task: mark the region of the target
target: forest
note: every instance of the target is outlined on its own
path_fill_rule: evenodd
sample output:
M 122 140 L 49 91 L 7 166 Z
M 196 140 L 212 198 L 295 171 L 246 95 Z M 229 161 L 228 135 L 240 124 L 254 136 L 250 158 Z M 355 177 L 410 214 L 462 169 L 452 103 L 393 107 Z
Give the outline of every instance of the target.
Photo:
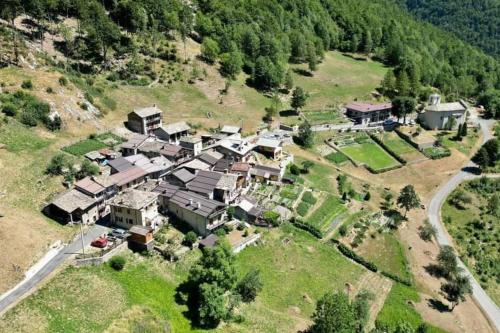
M 307 2 L 295 0 L 195 0 L 189 3 L 178 0 L 167 1 L 137 0 L 70 1 L 66 0 L 3 0 L 0 17 L 14 25 L 13 18 L 24 12 L 35 21 L 39 38 L 42 38 L 46 23 L 56 21 L 62 17 L 73 16 L 78 20 L 78 36 L 66 38 L 61 48 L 80 70 L 82 61 L 91 62 L 90 71 L 100 71 L 107 68 L 114 60 L 137 54 L 147 57 L 157 57 L 169 60 L 186 61 L 183 51 L 170 50 L 165 42 L 178 35 L 184 42 L 189 36 L 202 44 L 202 56 L 206 62 L 219 63 L 221 74 L 231 79 L 243 71 L 248 74 L 248 84 L 260 90 L 270 90 L 283 87 L 290 78 L 288 63 L 307 63 L 313 72 L 327 50 L 335 50 L 348 53 L 362 53 L 393 68 L 383 82 L 383 91 L 386 95 L 411 96 L 425 100 L 432 87 L 438 88 L 446 98 L 478 97 L 499 108 L 500 68 L 498 60 L 467 44 L 454 36 L 427 23 L 414 19 L 403 9 L 389 0 L 312 0 Z M 127 70 L 119 74 L 125 76 L 137 69 L 132 61 Z M 16 51 L 16 36 L 11 43 Z
M 398 0 L 399 3 L 417 17 L 453 33 L 458 37 L 471 44 L 480 48 L 489 54 L 498 58 L 500 54 L 500 1 L 496 0 Z

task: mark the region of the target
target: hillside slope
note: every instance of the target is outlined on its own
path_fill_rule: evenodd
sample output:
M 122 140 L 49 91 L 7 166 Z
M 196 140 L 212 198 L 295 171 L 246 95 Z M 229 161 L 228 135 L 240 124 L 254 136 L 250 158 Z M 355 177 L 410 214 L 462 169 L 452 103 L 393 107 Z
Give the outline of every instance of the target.
M 500 58 L 500 0 L 398 0 L 401 5 L 405 7 L 413 14 L 417 17 L 433 24 L 445 30 L 453 33 L 459 38 L 482 49 L 487 53 Z

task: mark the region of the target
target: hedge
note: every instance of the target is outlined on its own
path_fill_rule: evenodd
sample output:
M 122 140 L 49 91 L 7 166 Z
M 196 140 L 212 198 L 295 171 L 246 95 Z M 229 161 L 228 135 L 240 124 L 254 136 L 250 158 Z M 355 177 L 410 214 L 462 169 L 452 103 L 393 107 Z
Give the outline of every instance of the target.
M 381 274 L 395 281 L 403 284 L 410 287 L 412 286 L 412 281 L 408 279 L 403 278 L 397 275 L 393 274 L 389 272 L 384 271 L 380 271 Z
M 430 147 L 432 148 L 427 148 L 423 149 L 422 153 L 427 157 L 434 160 L 436 159 L 440 159 L 446 157 L 451 156 L 451 152 L 448 148 L 442 147 L 438 147 L 443 150 L 440 152 L 436 152 L 436 153 L 429 150 L 437 149 L 434 147 Z
M 369 270 L 375 272 L 379 271 L 378 270 L 377 266 L 373 263 L 366 260 L 365 259 L 358 255 L 352 250 L 343 244 L 338 242 L 337 246 L 340 252 L 349 258 L 360 264 Z
M 366 165 L 364 165 L 367 170 L 374 174 L 378 174 L 386 172 L 397 169 L 402 167 L 403 165 L 400 164 L 385 168 L 376 170 L 369 166 L 365 164 Z
M 378 144 L 385 150 L 393 157 L 399 162 L 404 165 L 408 164 L 406 163 L 408 162 L 397 154 L 391 149 L 381 140 L 375 135 L 371 133 L 369 133 L 369 136 Z
M 304 230 L 308 232 L 314 236 L 320 239 L 324 236 L 322 232 L 319 229 L 312 225 L 300 219 L 296 218 L 292 218 L 290 221 L 294 226 L 300 229 Z

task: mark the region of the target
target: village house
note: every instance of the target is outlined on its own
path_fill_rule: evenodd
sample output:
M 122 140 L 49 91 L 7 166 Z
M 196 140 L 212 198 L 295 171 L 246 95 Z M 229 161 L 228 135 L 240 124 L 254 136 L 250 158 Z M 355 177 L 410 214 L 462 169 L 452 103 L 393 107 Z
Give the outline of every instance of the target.
M 50 204 L 45 207 L 44 212 L 49 216 L 61 223 L 77 223 L 90 224 L 94 223 L 99 219 L 98 200 L 90 196 L 75 189 L 73 189 L 56 197 Z
M 110 202 L 111 214 L 111 220 L 115 225 L 129 230 L 132 226 L 138 226 L 156 228 L 159 216 L 158 209 L 158 194 L 154 192 L 147 192 L 134 189 L 127 189 L 120 193 Z
M 256 151 L 257 151 L 270 158 L 274 160 L 281 159 L 283 150 L 282 148 L 283 144 L 282 140 L 271 139 L 265 138 L 259 138 L 256 143 Z
M 128 120 L 127 125 L 129 129 L 137 133 L 143 134 L 147 135 L 153 132 L 162 126 L 162 111 L 154 105 L 152 107 L 148 107 L 136 109 L 132 112 L 128 114 Z
M 277 182 L 282 180 L 281 179 L 283 175 L 282 169 L 263 165 L 255 165 L 254 167 L 250 169 L 250 174 L 253 179 L 257 182 L 262 182 L 273 181 Z
M 207 198 L 217 200 L 226 203 L 232 202 L 236 197 L 238 193 L 237 191 L 237 180 L 238 176 L 232 174 L 209 171 L 198 171 L 198 172 L 193 180 L 186 184 L 187 189 L 207 197 Z
M 105 200 L 108 198 L 106 188 L 101 185 L 93 180 L 93 177 L 85 177 L 74 184 L 76 190 L 77 190 L 95 199 L 97 203 L 98 208 L 99 218 L 109 213 L 106 209 L 106 204 Z
M 146 155 L 140 154 L 123 157 L 113 160 L 108 163 L 111 169 L 112 174 L 125 171 L 135 166 L 143 169 L 146 173 L 148 177 L 155 179 L 162 179 L 171 171 L 173 167 L 173 163 L 164 157 L 160 155 L 150 159 L 145 156 Z
M 129 230 L 130 235 L 127 239 L 128 243 L 128 247 L 133 251 L 141 252 L 146 251 L 152 251 L 154 248 L 154 242 L 153 229 L 149 227 L 132 226 Z
M 165 181 L 163 181 L 158 184 L 151 190 L 154 192 L 158 194 L 158 207 L 159 211 L 163 214 L 166 214 L 168 211 L 168 203 L 172 197 L 180 188 L 181 187 L 177 186 Z
M 223 158 L 223 156 L 221 153 L 214 151 L 206 151 L 196 157 L 203 162 L 208 164 L 212 167 L 214 167 L 219 160 Z
M 196 137 L 192 136 L 186 136 L 188 137 L 184 137 L 179 140 L 179 145 L 184 148 L 188 150 L 192 151 L 192 156 L 196 156 L 200 154 L 201 152 L 203 147 L 201 138 Z
M 169 143 L 173 143 L 178 144 L 180 139 L 189 135 L 190 126 L 186 122 L 182 121 L 175 123 L 165 125 L 156 129 L 154 133 L 158 138 Z
M 193 192 L 181 190 L 177 190 L 170 199 L 168 205 L 168 211 L 191 226 L 199 235 L 206 236 L 214 231 L 225 223 L 225 204 L 218 201 L 209 199 L 203 196 Z
M 257 200 L 247 197 L 242 197 L 238 204 L 235 207 L 235 212 L 234 210 L 235 217 L 242 221 L 252 223 L 256 223 L 261 217 L 263 212 L 262 208 L 258 206 Z
M 356 124 L 367 125 L 371 123 L 375 123 L 382 122 L 388 119 L 391 115 L 392 107 L 392 103 L 384 103 L 376 104 L 360 102 L 352 102 L 346 106 L 346 113 L 347 117 L 351 118 Z
M 429 98 L 428 104 L 420 114 L 418 118 L 423 126 L 429 129 L 435 130 L 448 129 L 455 129 L 466 121 L 466 113 L 469 106 L 463 101 L 448 103 L 441 103 L 441 97 L 437 94 L 432 94 Z
M 251 180 L 250 173 L 251 166 L 249 163 L 239 162 L 235 162 L 231 167 L 230 172 L 233 174 L 237 175 L 237 188 L 247 188 L 250 183 L 250 178 Z
M 178 167 L 186 169 L 189 171 L 193 173 L 195 173 L 200 170 L 206 171 L 211 169 L 210 165 L 198 159 L 194 159 L 190 161 L 183 164 Z
M 230 158 L 234 161 L 238 161 L 247 162 L 251 156 L 251 152 L 255 146 L 246 140 L 238 139 L 233 139 L 227 138 L 218 142 L 215 149 L 221 153 L 225 155 L 226 158 Z

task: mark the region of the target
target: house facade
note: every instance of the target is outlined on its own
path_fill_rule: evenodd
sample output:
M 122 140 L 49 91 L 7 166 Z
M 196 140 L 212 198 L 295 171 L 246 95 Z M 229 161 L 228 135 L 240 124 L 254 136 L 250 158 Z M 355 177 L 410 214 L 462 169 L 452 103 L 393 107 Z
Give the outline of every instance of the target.
M 367 125 L 371 123 L 375 123 L 382 122 L 388 119 L 391 115 L 392 107 L 392 103 L 383 103 L 377 104 L 357 102 L 352 102 L 346 106 L 346 113 L 347 117 L 351 118 L 356 124 Z
M 162 111 L 154 105 L 152 107 L 148 107 L 136 109 L 132 112 L 128 114 L 128 120 L 127 125 L 129 129 L 137 133 L 142 134 L 149 134 L 153 132 L 162 126 Z
M 92 224 L 96 222 L 99 218 L 98 201 L 90 196 L 75 189 L 73 189 L 56 197 L 44 210 L 45 213 L 61 223 L 75 223 Z
M 225 204 L 218 201 L 212 200 L 190 191 L 178 190 L 170 199 L 168 203 L 168 211 L 181 220 L 189 224 L 199 235 L 206 236 L 214 231 L 225 223 Z
M 155 228 L 159 215 L 157 197 L 158 199 L 158 194 L 154 192 L 147 192 L 134 189 L 127 189 L 119 194 L 110 202 L 111 214 L 111 222 L 122 228 L 129 229 L 134 226 L 148 227 Z

